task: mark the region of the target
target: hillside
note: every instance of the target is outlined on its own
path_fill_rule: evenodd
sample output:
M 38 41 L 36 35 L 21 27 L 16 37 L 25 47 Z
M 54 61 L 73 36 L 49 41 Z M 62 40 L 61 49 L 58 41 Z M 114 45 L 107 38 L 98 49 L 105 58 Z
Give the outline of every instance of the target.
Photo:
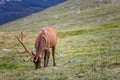
M 120 78 L 120 48 L 120 13 L 120 7 L 119 2 L 112 2 L 113 0 L 80 0 L 68 0 L 65 2 L 60 4 L 53 7 L 47 9 L 41 12 L 38 12 L 28 16 L 12 22 L 0 26 L 0 79 L 5 80 L 119 80 Z M 22 50 L 23 49 L 19 43 L 17 41 L 15 36 L 18 35 L 22 31 L 26 32 L 25 33 L 25 42 L 28 47 L 31 51 L 35 51 L 34 46 L 34 42 L 37 35 L 40 30 L 46 26 L 51 26 L 56 29 L 58 37 L 58 40 L 56 50 L 56 56 L 55 54 L 56 62 L 57 66 L 55 67 L 52 66 L 52 56 L 50 56 L 49 66 L 47 68 L 43 68 L 36 70 L 34 68 L 34 64 L 31 62 L 25 62 L 22 60 L 28 56 L 29 55 L 25 54 L 21 55 L 16 53 L 18 50 Z M 115 0 L 113 1 L 118 1 L 120 0 Z
M 42 12 L 33 14 L 25 18 L 20 19 L 16 21 L 14 21 L 10 23 L 6 24 L 2 26 L 0 26 L 2 32 L 2 30 L 5 31 L 3 30 L 9 31 L 18 30 L 22 30 L 24 29 L 28 31 L 34 31 L 39 30 L 40 27 L 47 26 L 54 26 L 56 27 L 65 26 L 65 27 L 70 25 L 73 24 L 80 25 L 78 24 L 82 25 L 86 22 L 88 23 L 89 21 L 89 25 L 91 24 L 97 23 L 97 22 L 101 24 L 108 22 L 114 18 L 118 17 L 119 16 L 119 12 L 120 12 L 119 6 L 115 6 L 115 5 L 111 3 L 106 0 L 102 0 L 105 2 L 97 2 L 94 0 L 90 1 L 86 0 L 82 1 L 83 0 L 75 0 L 77 1 L 68 0 L 68 1 L 55 7 L 45 10 Z M 94 18 L 94 14 L 95 16 L 97 18 Z M 28 30 L 24 28 L 29 28 Z M 96 20 L 100 19 L 99 20 L 99 21 Z M 109 11 L 106 10 L 108 9 Z M 110 15 L 110 19 L 109 17 Z M 92 26 L 94 25 L 90 25 Z M 90 4 L 87 4 L 88 3 Z M 97 12 L 98 11 L 100 12 Z

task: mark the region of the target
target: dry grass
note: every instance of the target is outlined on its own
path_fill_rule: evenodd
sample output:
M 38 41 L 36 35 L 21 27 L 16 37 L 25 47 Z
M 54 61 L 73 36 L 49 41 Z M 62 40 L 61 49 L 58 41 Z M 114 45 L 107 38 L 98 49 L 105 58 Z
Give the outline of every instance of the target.
M 79 8 L 74 7 L 75 5 L 71 2 L 75 2 L 72 0 L 68 0 L 68 2 L 66 2 L 55 7 L 48 9 L 49 14 L 43 14 L 47 11 L 44 11 L 40 13 L 35 14 L 11 23 L 9 23 L 0 27 L 0 31 L 4 31 L 0 33 L 0 79 L 5 80 L 37 80 L 41 79 L 46 80 L 119 80 L 120 78 L 120 67 L 119 69 L 120 63 L 120 30 L 120 25 L 119 6 L 108 5 L 100 6 L 95 6 L 86 4 L 88 0 L 84 0 L 86 1 L 83 3 L 87 5 L 81 5 L 80 13 L 76 13 L 76 11 L 79 11 Z M 24 31 L 25 33 L 25 42 L 28 47 L 31 51 L 35 51 L 34 48 L 34 44 L 35 38 L 38 33 L 43 26 L 44 25 L 52 25 L 57 30 L 59 39 L 57 43 L 56 54 L 56 60 L 57 66 L 55 67 L 52 66 L 52 56 L 50 56 L 50 60 L 49 67 L 36 70 L 34 68 L 34 64 L 31 62 L 23 62 L 23 58 L 27 57 L 28 55 L 27 54 L 23 55 L 17 54 L 16 50 L 22 50 L 22 48 L 17 41 L 15 37 L 20 31 Z M 31 20 L 27 23 L 25 24 L 21 24 L 26 20 Z M 3 49 L 10 49 L 10 51 L 3 51 Z M 90 5 L 90 9 L 86 8 Z M 40 17 L 41 13 L 44 16 Z M 77 1 L 81 1 L 83 0 L 79 0 Z M 92 2 L 89 4 L 93 4 Z

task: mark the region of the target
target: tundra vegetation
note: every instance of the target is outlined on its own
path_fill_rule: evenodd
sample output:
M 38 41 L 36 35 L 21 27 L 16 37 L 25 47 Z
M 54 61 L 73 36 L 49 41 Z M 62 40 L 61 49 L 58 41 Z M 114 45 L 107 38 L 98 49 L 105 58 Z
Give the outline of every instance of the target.
M 107 0 L 73 0 L 68 0 L 66 2 L 50 8 L 41 12 L 36 13 L 21 19 L 8 23 L 4 25 L 0 26 L 0 79 L 5 80 L 37 80 L 41 79 L 46 80 L 119 80 L 120 78 L 120 14 L 120 7 L 117 2 L 117 4 L 111 3 L 112 0 L 107 1 Z M 36 70 L 34 68 L 34 64 L 31 62 L 23 62 L 23 59 L 28 56 L 27 54 L 23 55 L 19 55 L 16 51 L 18 50 L 22 50 L 21 46 L 17 41 L 15 37 L 19 32 L 24 31 L 25 33 L 25 43 L 31 51 L 35 51 L 34 46 L 34 42 L 36 37 L 38 33 L 44 26 L 51 26 L 56 29 L 59 38 L 57 43 L 56 50 L 55 59 L 56 57 L 56 67 L 52 67 L 52 56 L 50 56 L 49 65 L 47 68 L 43 68 Z

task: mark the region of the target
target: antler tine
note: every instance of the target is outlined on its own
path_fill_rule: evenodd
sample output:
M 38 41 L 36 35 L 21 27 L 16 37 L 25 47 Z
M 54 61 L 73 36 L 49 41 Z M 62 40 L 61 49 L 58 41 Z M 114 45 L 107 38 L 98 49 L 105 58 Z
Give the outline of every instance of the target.
M 23 60 L 26 62 L 32 59 L 33 57 L 33 56 L 25 45 L 24 40 L 23 42 L 24 33 L 22 31 L 21 33 L 18 38 L 18 36 L 16 36 L 16 37 L 18 41 L 22 46 L 24 49 L 24 51 L 18 52 L 20 51 L 16 51 L 20 54 L 28 53 L 30 55 L 28 57 Z
M 23 38 L 24 34 L 25 33 L 21 32 L 21 41 L 23 41 Z
M 22 54 L 27 53 L 31 55 L 29 51 L 25 45 L 23 41 L 23 35 L 24 35 L 22 31 L 20 37 L 20 39 L 17 35 L 16 37 L 19 42 L 23 47 L 25 50 L 20 52 L 18 50 L 18 53 Z
M 33 57 L 31 56 L 29 56 L 25 58 L 24 57 L 23 61 L 27 62 L 31 60 L 32 62 Z

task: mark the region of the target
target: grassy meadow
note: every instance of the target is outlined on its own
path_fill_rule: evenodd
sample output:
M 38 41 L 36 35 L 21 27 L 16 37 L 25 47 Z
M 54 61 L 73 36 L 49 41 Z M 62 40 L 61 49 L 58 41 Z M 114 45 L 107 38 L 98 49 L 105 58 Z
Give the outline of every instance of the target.
M 106 0 L 104 0 L 98 5 L 95 4 L 94 0 L 88 1 L 90 0 L 68 0 L 66 2 L 50 8 L 42 12 L 39 12 L 18 20 L 8 23 L 4 25 L 0 26 L 0 80 L 119 80 L 120 78 L 120 14 L 120 6 L 112 4 Z M 22 31 L 26 34 L 25 35 L 24 39 L 26 44 L 31 51 L 35 51 L 34 46 L 34 42 L 36 37 L 39 32 L 44 26 L 51 26 L 56 29 L 58 37 L 58 43 L 57 41 L 55 60 L 56 58 L 56 67 L 52 67 L 52 56 L 50 56 L 49 66 L 46 68 L 43 67 L 43 63 L 41 69 L 35 70 L 34 65 L 32 62 L 24 62 L 23 59 L 29 55 L 25 54 L 17 54 L 17 51 L 23 49 L 15 37 L 17 35 Z M 74 1 L 78 1 L 77 3 Z M 91 2 L 88 4 L 86 3 Z

